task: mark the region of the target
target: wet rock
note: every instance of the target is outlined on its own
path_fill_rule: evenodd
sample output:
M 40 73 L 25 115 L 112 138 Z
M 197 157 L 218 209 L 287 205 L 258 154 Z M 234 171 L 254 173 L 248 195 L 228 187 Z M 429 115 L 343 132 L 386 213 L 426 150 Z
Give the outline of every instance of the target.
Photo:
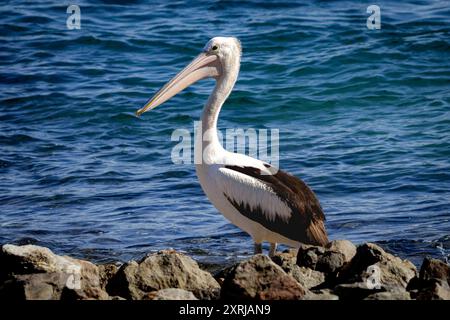
M 225 298 L 251 300 L 276 300 L 280 299 L 287 300 L 300 299 L 304 296 L 306 291 L 293 277 L 289 275 L 279 266 L 272 261 L 267 256 L 259 254 L 237 264 L 231 269 L 224 280 L 220 297 Z
M 97 266 L 89 262 L 68 257 L 55 255 L 50 249 L 32 245 L 17 246 L 13 245 L 3 245 L 0 251 L 0 263 L 2 266 L 0 273 L 0 279 L 3 279 L 3 283 L 0 287 L 0 296 L 12 297 L 8 292 L 14 292 L 16 298 L 21 299 L 108 299 L 108 295 L 100 286 L 99 270 Z
M 403 260 L 390 254 L 385 252 L 382 248 L 375 244 L 371 243 L 367 243 L 357 247 L 357 253 L 351 261 L 340 273 L 338 279 L 338 283 L 359 283 L 371 287 L 377 287 L 385 291 L 404 291 L 410 280 L 416 277 L 417 273 L 416 267 L 409 260 Z
M 411 297 L 409 292 L 405 291 L 396 291 L 392 292 L 380 292 L 372 294 L 371 294 L 364 299 L 366 300 L 411 300 Z
M 173 288 L 166 288 L 168 289 L 164 289 L 157 291 L 149 293 L 146 299 L 157 300 L 198 300 L 194 295 L 192 292 L 183 289 Z
M 347 263 L 351 261 L 355 255 L 357 250 L 356 246 L 350 241 L 346 240 L 333 240 L 327 244 L 325 248 L 330 251 L 338 252 L 342 254 L 344 258 L 344 263 Z
M 175 288 L 184 289 L 190 291 L 199 299 L 213 299 L 218 298 L 220 291 L 220 287 L 217 281 L 208 272 L 201 270 L 196 262 L 191 258 L 185 255 L 172 250 L 164 250 L 157 253 L 149 255 L 139 262 L 132 261 L 123 265 L 112 278 L 107 285 L 107 291 L 112 295 L 116 295 L 124 297 L 128 299 L 140 299 L 150 292 L 170 288 Z

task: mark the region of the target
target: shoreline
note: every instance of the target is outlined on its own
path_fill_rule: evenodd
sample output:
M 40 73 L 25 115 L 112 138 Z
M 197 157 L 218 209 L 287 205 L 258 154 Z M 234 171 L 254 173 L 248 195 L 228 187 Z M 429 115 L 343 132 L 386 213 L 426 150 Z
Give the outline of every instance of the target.
M 262 254 L 250 256 L 228 266 L 222 265 L 217 272 L 210 273 L 211 269 L 203 263 L 199 264 L 189 256 L 171 249 L 148 254 L 139 260 L 123 263 L 95 264 L 88 261 L 54 254 L 49 248 L 32 245 L 19 246 L 8 244 L 2 245 L 0 252 L 0 297 L 9 300 L 82 300 L 88 299 L 103 300 L 196 300 L 238 299 L 252 301 L 263 300 L 402 300 L 429 300 L 433 299 L 450 300 L 450 266 L 441 260 L 425 257 L 419 270 L 409 260 L 400 258 L 384 251 L 378 244 L 364 243 L 357 246 L 346 240 L 334 240 L 325 247 L 303 245 L 297 250 L 291 249 L 279 252 L 270 258 Z

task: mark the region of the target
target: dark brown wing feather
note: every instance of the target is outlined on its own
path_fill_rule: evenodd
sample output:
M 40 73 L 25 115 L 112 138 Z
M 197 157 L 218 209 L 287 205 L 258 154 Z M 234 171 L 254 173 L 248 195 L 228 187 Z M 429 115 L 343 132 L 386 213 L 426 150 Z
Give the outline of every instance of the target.
M 287 238 L 307 244 L 318 245 L 324 245 L 328 243 L 328 238 L 324 223 L 325 217 L 319 202 L 312 190 L 301 180 L 290 174 L 280 170 L 274 175 L 261 174 L 261 170 L 257 168 L 246 166 L 235 166 L 227 165 L 226 168 L 239 172 L 257 179 L 270 186 L 281 200 L 285 202 L 292 211 L 292 215 L 289 221 L 285 222 L 280 219 L 275 219 L 275 221 L 269 221 L 265 219 L 261 208 L 251 208 L 244 203 L 239 203 L 225 195 L 230 202 L 245 216 L 261 224 L 270 230 L 281 234 Z M 270 168 L 270 164 L 265 166 Z

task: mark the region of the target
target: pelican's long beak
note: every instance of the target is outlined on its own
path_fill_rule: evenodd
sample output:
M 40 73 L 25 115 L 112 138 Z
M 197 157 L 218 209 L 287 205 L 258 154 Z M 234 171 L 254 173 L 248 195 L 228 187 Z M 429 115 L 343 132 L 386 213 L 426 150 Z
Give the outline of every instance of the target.
M 160 105 L 198 80 L 210 77 L 218 77 L 221 72 L 221 65 L 216 54 L 209 55 L 205 53 L 202 53 L 194 59 L 191 63 L 180 72 L 163 87 L 140 109 L 136 113 L 137 116 Z

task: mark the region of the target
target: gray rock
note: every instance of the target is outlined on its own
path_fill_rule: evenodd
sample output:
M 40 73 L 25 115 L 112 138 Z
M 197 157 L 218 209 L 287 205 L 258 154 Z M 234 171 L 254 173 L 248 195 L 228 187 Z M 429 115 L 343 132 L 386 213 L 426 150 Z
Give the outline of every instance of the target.
M 296 265 L 287 273 L 290 275 L 299 283 L 306 289 L 310 289 L 319 286 L 325 282 L 325 277 L 324 273 L 308 268 L 302 267 Z
M 320 257 L 325 253 L 325 248 L 318 246 L 305 245 L 301 245 L 298 251 L 296 264 L 301 267 L 304 267 L 309 268 L 315 270 Z
M 364 299 L 366 300 L 411 300 L 411 297 L 409 292 L 405 291 L 395 291 L 391 292 L 380 292 L 372 294 L 371 294 Z
M 346 263 L 350 262 L 355 255 L 357 249 L 355 245 L 350 241 L 346 240 L 333 240 L 327 244 L 325 248 L 330 251 L 338 252 L 342 254 L 344 257 L 344 263 Z
M 288 272 L 292 270 L 296 265 L 297 255 L 297 251 L 295 250 L 288 250 L 290 251 L 278 252 L 271 258 L 273 262 L 280 266 L 285 272 Z
M 344 266 L 345 262 L 345 257 L 342 253 L 333 251 L 327 251 L 319 257 L 317 262 L 316 265 L 316 270 L 326 273 L 336 273 Z
M 64 282 L 59 273 L 35 273 L 37 274 L 14 275 L 0 285 L 0 299 L 11 300 L 56 300 L 60 298 Z
M 423 262 L 419 274 L 419 278 L 424 281 L 437 280 L 440 282 L 445 282 L 450 286 L 450 266 L 444 262 L 437 259 L 426 257 Z
M 354 283 L 340 284 L 335 287 L 333 291 L 338 295 L 340 300 L 361 300 L 372 294 L 379 292 L 382 289 L 369 288 L 365 283 L 359 282 Z
M 333 293 L 330 289 L 322 289 L 320 290 L 308 291 L 303 300 L 339 300 L 339 297 Z
M 286 273 L 281 267 L 276 264 L 268 257 L 262 254 L 258 254 L 249 259 L 236 264 L 228 273 L 222 285 L 221 297 L 226 298 L 250 300 L 288 300 L 301 299 L 305 293 L 305 289 L 291 276 Z
M 431 280 L 426 288 L 421 288 L 416 297 L 417 300 L 450 300 L 450 288 L 447 282 L 441 281 Z
M 296 259 L 297 250 L 290 250 L 282 253 L 278 253 L 272 258 L 273 262 L 280 266 L 286 273 L 290 275 L 306 289 L 312 288 L 324 283 L 325 279 L 325 275 L 321 272 L 304 267 L 297 266 L 296 264 L 297 257 Z
M 157 253 L 149 255 L 139 262 L 132 261 L 123 265 L 111 279 L 107 285 L 107 289 L 110 294 L 124 297 L 128 299 L 141 299 L 147 294 L 153 291 L 170 288 L 175 288 L 184 289 L 192 292 L 198 299 L 213 299 L 218 298 L 220 291 L 220 287 L 217 281 L 208 272 L 201 270 L 196 262 L 191 258 L 185 255 L 172 250 L 164 250 Z
M 351 254 L 347 252 L 340 252 L 345 250 L 344 246 L 348 244 L 345 243 L 335 242 L 334 244 L 330 244 L 330 249 L 318 246 L 303 245 L 299 248 L 298 252 L 297 261 L 297 265 L 315 270 L 329 274 L 334 274 L 338 273 L 345 264 L 347 259 Z M 340 250 L 342 251 L 334 251 L 334 249 Z M 346 250 L 350 251 L 351 249 Z
M 357 253 L 351 261 L 340 273 L 338 279 L 338 283 L 356 283 L 360 282 L 367 285 L 367 281 L 372 280 L 377 283 L 382 291 L 404 291 L 411 279 L 415 278 L 417 274 L 416 268 L 410 261 L 401 259 L 385 252 L 380 246 L 371 243 L 367 243 L 357 247 Z
M 183 289 L 173 288 L 166 288 L 168 289 L 164 289 L 150 293 L 146 298 L 153 300 L 198 300 L 194 295 L 192 292 Z
M 0 251 L 0 263 L 2 266 L 0 273 L 0 279 L 3 279 L 4 283 L 0 288 L 0 296 L 9 296 L 8 291 L 13 290 L 22 299 L 108 299 L 108 295 L 100 286 L 99 270 L 96 265 L 89 262 L 68 257 L 55 255 L 52 251 L 46 248 L 33 245 L 17 246 L 8 244 L 3 246 Z

